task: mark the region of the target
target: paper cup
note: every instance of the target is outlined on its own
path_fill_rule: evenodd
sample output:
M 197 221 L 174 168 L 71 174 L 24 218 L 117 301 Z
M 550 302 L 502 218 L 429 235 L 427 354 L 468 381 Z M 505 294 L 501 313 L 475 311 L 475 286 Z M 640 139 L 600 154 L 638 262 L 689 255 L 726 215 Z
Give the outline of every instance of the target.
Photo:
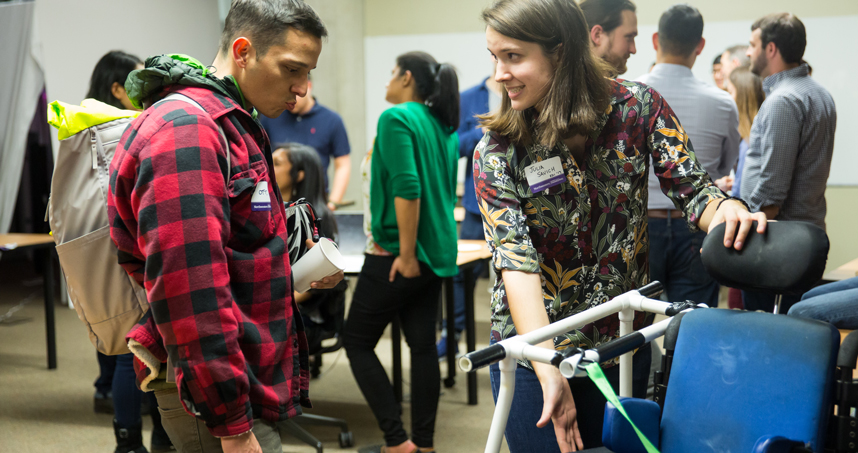
M 331 239 L 322 237 L 319 242 L 306 253 L 296 262 L 292 266 L 292 272 L 294 280 L 294 290 L 301 292 L 305 292 L 311 288 L 311 283 L 317 281 L 341 271 L 345 268 L 345 261 L 335 244 Z

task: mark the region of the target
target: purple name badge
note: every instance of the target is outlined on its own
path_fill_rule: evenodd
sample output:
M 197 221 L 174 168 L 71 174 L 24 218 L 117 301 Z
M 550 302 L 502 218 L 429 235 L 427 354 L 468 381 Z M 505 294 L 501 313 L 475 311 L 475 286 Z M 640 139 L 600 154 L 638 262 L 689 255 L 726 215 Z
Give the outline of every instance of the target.
M 270 198 L 266 181 L 260 181 L 255 188 L 251 200 L 251 211 L 271 211 L 271 205 Z
M 535 163 L 525 168 L 526 177 L 532 193 L 536 193 L 565 182 L 566 178 L 559 156 L 556 156 L 549 159 Z

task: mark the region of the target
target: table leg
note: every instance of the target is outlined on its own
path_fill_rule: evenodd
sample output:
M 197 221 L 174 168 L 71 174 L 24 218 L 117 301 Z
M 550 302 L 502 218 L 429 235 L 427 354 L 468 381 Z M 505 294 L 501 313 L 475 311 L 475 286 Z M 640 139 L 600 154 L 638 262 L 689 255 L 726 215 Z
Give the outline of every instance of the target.
M 401 332 L 400 321 L 398 317 L 394 317 L 391 327 L 391 332 L 393 367 L 393 384 L 396 401 L 400 403 L 403 401 L 402 370 L 401 345 Z
M 443 286 L 446 316 L 447 326 L 447 345 L 446 357 L 448 369 L 448 374 L 444 381 L 444 386 L 448 388 L 455 386 L 456 366 L 456 339 L 455 316 L 454 286 L 452 278 L 445 278 L 443 281 Z
M 473 352 L 476 346 L 475 335 L 475 321 L 474 292 L 476 289 L 474 285 L 474 266 L 469 266 L 463 270 L 464 275 L 465 299 L 465 311 L 467 352 Z M 477 379 L 476 372 L 471 372 L 467 374 L 468 400 L 469 405 L 477 405 Z
M 46 333 L 48 369 L 57 369 L 56 345 L 54 293 L 54 269 L 53 262 L 54 248 L 46 248 L 43 261 L 44 269 L 43 276 L 44 280 L 43 284 L 44 294 Z

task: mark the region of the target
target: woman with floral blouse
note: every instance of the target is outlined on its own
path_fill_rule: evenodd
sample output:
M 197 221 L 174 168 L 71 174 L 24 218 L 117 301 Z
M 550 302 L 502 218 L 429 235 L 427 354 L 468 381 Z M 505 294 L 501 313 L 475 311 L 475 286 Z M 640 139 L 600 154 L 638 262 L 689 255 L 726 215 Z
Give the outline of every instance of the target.
M 765 216 L 750 213 L 740 201 L 729 199 L 715 186 L 695 157 L 690 141 L 670 107 L 657 92 L 639 83 L 610 79 L 610 69 L 590 52 L 589 28 L 576 2 L 565 0 L 500 0 L 483 12 L 488 49 L 498 64 L 494 79 L 505 86 L 500 110 L 482 118 L 487 131 L 474 153 L 474 177 L 487 240 L 493 252 L 493 264 L 502 278 L 497 280 L 492 295 L 492 342 L 523 334 L 605 302 L 618 295 L 648 283 L 647 176 L 650 167 L 661 180 L 661 189 L 685 215 L 689 228 L 705 230 L 726 221 L 724 246 L 740 248 L 754 220 L 760 233 L 765 229 Z M 572 451 L 600 446 L 605 400 L 588 378 L 566 380 L 550 365 L 521 362 L 517 368 L 515 400 L 505 434 L 511 451 Z M 546 348 L 592 347 L 618 337 L 618 315 L 613 315 L 539 345 Z M 635 355 L 634 388 L 645 391 L 649 368 L 648 348 Z M 614 388 L 618 387 L 618 371 L 613 362 L 602 365 Z M 495 399 L 499 386 L 499 370 L 496 364 L 490 369 Z M 636 314 L 635 328 L 643 326 L 644 314 Z

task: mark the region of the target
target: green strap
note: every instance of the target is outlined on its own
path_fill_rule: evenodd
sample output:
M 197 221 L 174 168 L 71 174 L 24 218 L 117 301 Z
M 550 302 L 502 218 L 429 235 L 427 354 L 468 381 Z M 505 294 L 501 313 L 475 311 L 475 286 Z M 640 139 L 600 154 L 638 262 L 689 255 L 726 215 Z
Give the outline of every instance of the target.
M 630 418 L 617 397 L 608 381 L 603 373 L 599 363 L 591 363 L 585 367 L 586 371 L 589 376 L 609 402 L 615 406 L 631 425 L 637 434 L 646 449 L 648 453 L 659 453 L 659 451 L 641 432 Z

